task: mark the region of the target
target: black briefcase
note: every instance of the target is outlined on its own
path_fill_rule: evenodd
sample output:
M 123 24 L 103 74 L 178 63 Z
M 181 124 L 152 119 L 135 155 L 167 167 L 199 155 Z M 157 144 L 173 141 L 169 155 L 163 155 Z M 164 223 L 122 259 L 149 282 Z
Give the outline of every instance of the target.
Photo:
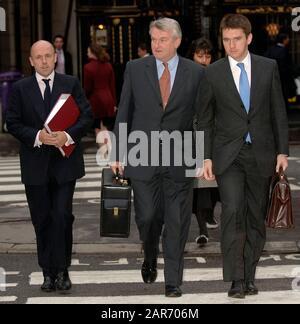
M 131 207 L 131 194 L 132 190 L 129 181 L 119 176 L 114 175 L 111 169 L 105 168 L 102 172 L 101 204 L 100 225 L 100 236 L 105 237 L 121 237 L 125 238 L 129 237 L 130 231 Z

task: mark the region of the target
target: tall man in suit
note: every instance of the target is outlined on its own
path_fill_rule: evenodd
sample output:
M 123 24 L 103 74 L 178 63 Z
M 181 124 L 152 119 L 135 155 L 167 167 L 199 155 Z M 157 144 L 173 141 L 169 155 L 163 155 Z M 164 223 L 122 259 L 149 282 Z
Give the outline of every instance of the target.
M 56 35 L 54 38 L 54 42 L 53 42 L 57 56 L 57 60 L 55 70 L 58 73 L 64 74 L 73 75 L 73 66 L 72 57 L 70 53 L 64 49 L 64 37 L 61 35 Z
M 222 231 L 223 274 L 225 282 L 232 281 L 232 286 L 228 293 L 229 297 L 238 298 L 245 298 L 245 294 L 251 295 L 257 294 L 258 290 L 254 283 L 256 267 L 265 243 L 266 236 L 265 221 L 270 177 L 281 168 L 286 171 L 288 164 L 287 157 L 289 153 L 288 142 L 288 125 L 277 65 L 275 61 L 254 55 L 249 53 L 248 47 L 252 41 L 251 24 L 246 16 L 235 14 L 231 14 L 224 17 L 221 23 L 221 30 L 223 42 L 227 56 L 206 68 L 207 87 L 200 99 L 203 106 L 203 113 L 199 119 L 199 129 L 205 130 L 205 158 L 204 175 L 207 180 L 217 178 L 222 202 L 222 213 L 221 217 Z
M 120 123 L 126 123 L 131 131 L 143 131 L 150 145 L 142 150 L 151 152 L 151 136 L 156 132 L 165 131 L 169 133 L 175 131 L 184 132 L 193 130 L 193 118 L 195 111 L 199 108 L 198 93 L 204 77 L 204 69 L 200 66 L 191 61 L 178 56 L 177 49 L 180 45 L 182 37 L 181 28 L 176 20 L 163 18 L 150 23 L 150 32 L 153 56 L 129 62 L 126 69 L 124 83 L 114 132 L 119 146 L 119 127 Z M 125 175 L 131 179 L 135 200 L 136 219 L 144 249 L 145 256 L 142 268 L 142 277 L 145 283 L 151 283 L 155 281 L 157 276 L 157 256 L 159 252 L 159 240 L 164 222 L 164 228 L 162 239 L 165 264 L 165 295 L 169 297 L 180 297 L 182 293 L 180 289 L 183 273 L 183 253 L 188 234 L 192 210 L 192 179 L 185 177 L 186 165 L 175 167 L 173 155 L 170 157 L 170 166 L 163 166 L 163 160 L 160 154 L 158 166 L 149 165 L 135 166 L 128 159 L 128 165 L 125 169 Z M 121 162 L 116 162 L 111 165 L 114 172 L 118 168 L 123 174 L 123 168 Z M 122 161 L 123 156 L 119 156 L 118 161 Z M 159 143 L 160 151 L 164 150 Z
M 92 113 L 79 82 L 76 78 L 55 73 L 54 70 L 57 57 L 52 44 L 45 41 L 39 41 L 31 47 L 30 61 L 35 70 L 35 74 L 18 82 L 14 86 L 7 115 L 7 124 L 9 132 L 21 142 L 20 154 L 22 181 L 25 185 L 27 199 L 37 239 L 38 261 L 44 276 L 44 282 L 41 287 L 42 291 L 50 292 L 56 289 L 63 292 L 72 288 L 68 273 L 68 268 L 71 264 L 72 244 L 72 227 L 74 219 L 72 212 L 72 203 L 76 180 L 84 176 L 84 163 L 80 141 L 89 128 L 93 120 Z M 77 123 L 64 132 L 57 132 L 49 135 L 44 128 L 44 123 L 50 111 L 62 93 L 68 93 L 73 96 L 81 112 Z M 76 147 L 72 154 L 69 158 L 63 158 L 58 148 L 75 143 Z

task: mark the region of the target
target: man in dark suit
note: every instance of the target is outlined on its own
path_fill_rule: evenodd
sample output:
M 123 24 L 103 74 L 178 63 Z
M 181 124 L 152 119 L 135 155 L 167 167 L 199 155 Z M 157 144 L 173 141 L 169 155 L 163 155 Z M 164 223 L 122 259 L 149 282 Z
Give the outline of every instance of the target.
M 71 264 L 72 244 L 72 227 L 74 219 L 72 212 L 72 203 L 76 180 L 84 176 L 84 163 L 80 141 L 89 128 L 93 120 L 92 113 L 78 80 L 74 77 L 58 74 L 54 72 L 56 57 L 55 51 L 51 43 L 44 41 L 39 41 L 32 46 L 30 60 L 31 64 L 35 69 L 35 74 L 18 82 L 14 86 L 7 115 L 7 125 L 9 132 L 21 142 L 20 154 L 22 181 L 25 185 L 28 203 L 37 239 L 38 260 L 44 275 L 44 282 L 41 288 L 44 291 L 49 292 L 56 289 L 63 292 L 72 288 L 68 273 L 68 268 Z M 64 132 L 59 132 L 48 134 L 44 128 L 44 123 L 50 111 L 62 93 L 72 94 L 81 112 L 80 116 L 76 124 Z M 76 147 L 69 158 L 63 158 L 58 148 L 75 143 Z
M 64 49 L 64 37 L 61 35 L 56 35 L 53 42 L 57 56 L 56 68 L 55 69 L 57 73 L 65 74 L 69 75 L 73 75 L 73 66 L 72 57 L 70 53 Z
M 273 46 L 269 48 L 265 54 L 265 56 L 277 61 L 282 87 L 284 98 L 286 103 L 286 107 L 288 110 L 289 104 L 288 99 L 296 96 L 296 88 L 297 90 L 296 84 L 294 78 L 293 65 L 291 57 L 289 53 L 288 47 L 290 42 L 290 39 L 288 35 L 281 32 L 277 37 L 277 43 Z
M 265 221 L 270 177 L 281 168 L 286 171 L 288 164 L 287 157 L 289 153 L 288 142 L 288 125 L 277 65 L 275 61 L 250 54 L 248 48 L 252 40 L 251 25 L 248 19 L 243 15 L 232 14 L 224 17 L 221 23 L 221 30 L 223 42 L 227 56 L 206 68 L 207 86 L 201 97 L 201 103 L 203 107 L 203 113 L 199 119 L 199 129 L 205 130 L 205 156 L 204 175 L 207 180 L 212 180 L 216 176 L 219 187 L 222 204 L 222 213 L 221 217 L 222 231 L 223 274 L 225 281 L 232 281 L 232 286 L 228 293 L 229 297 L 238 298 L 244 298 L 246 294 L 250 295 L 257 294 L 258 290 L 254 283 L 256 267 L 265 243 L 266 236 Z
M 180 287 L 182 283 L 184 247 L 187 239 L 192 211 L 192 178 L 186 178 L 186 166 L 175 166 L 174 157 L 171 153 L 169 166 L 163 166 L 164 159 L 162 155 L 163 148 L 161 140 L 155 147 L 153 138 L 155 134 L 164 131 L 169 134 L 177 130 L 180 134 L 193 130 L 193 116 L 199 107 L 198 98 L 198 93 L 204 77 L 204 69 L 193 62 L 177 55 L 177 48 L 181 45 L 182 33 L 178 22 L 172 19 L 164 18 L 152 22 L 150 28 L 153 56 L 129 62 L 126 69 L 124 83 L 114 132 L 117 140 L 117 146 L 121 146 L 119 136 L 119 126 L 122 122 L 127 124 L 130 132 L 137 131 L 144 132 L 149 144 L 141 150 L 149 153 L 149 158 L 147 163 L 142 166 L 138 162 L 135 166 L 128 155 L 128 165 L 125 170 L 125 175 L 131 179 L 135 198 L 135 205 L 136 219 L 144 249 L 145 257 L 142 267 L 142 276 L 145 283 L 151 283 L 156 280 L 157 272 L 157 256 L 159 252 L 159 241 L 163 223 L 164 227 L 162 239 L 165 264 L 165 294 L 169 297 L 180 297 L 182 293 Z M 123 168 L 121 162 L 116 162 L 111 165 L 114 172 L 118 169 L 123 173 Z M 160 156 L 151 154 L 158 146 L 160 150 Z M 158 160 L 157 166 L 148 162 Z M 122 153 L 117 161 L 122 161 Z

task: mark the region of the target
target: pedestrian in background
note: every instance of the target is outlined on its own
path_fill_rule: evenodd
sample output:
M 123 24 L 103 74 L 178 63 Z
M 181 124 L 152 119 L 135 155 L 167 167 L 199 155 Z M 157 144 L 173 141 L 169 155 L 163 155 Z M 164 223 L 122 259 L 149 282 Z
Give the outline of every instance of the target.
M 294 69 L 291 57 L 289 53 L 289 48 L 290 40 L 289 35 L 284 33 L 280 33 L 276 38 L 276 44 L 269 48 L 265 54 L 266 57 L 276 60 L 278 65 L 282 88 L 283 93 L 286 104 L 287 110 L 289 106 L 289 99 L 294 98 L 297 94 L 297 88 L 296 83 L 294 77 Z
M 209 240 L 208 228 L 210 229 L 214 229 L 218 227 L 218 224 L 214 216 L 214 210 L 217 202 L 220 201 L 219 193 L 218 189 L 213 187 L 218 185 L 215 183 L 213 184 L 203 179 L 196 179 L 197 187 L 193 191 L 193 212 L 196 216 L 199 228 L 199 236 L 197 236 L 195 240 L 197 244 L 201 247 L 205 246 Z M 213 47 L 210 41 L 204 37 L 195 40 L 192 42 L 191 47 L 188 54 L 188 58 L 192 59 L 196 63 L 206 67 L 212 63 L 213 57 Z M 197 127 L 195 124 L 195 129 Z
M 73 67 L 72 58 L 71 54 L 67 51 L 65 50 L 64 45 L 65 47 L 64 41 L 64 37 L 61 35 L 56 35 L 54 38 L 53 44 L 57 55 L 57 59 L 55 71 L 58 73 L 64 74 L 73 75 Z
M 138 46 L 138 54 L 139 58 L 144 58 L 150 56 L 148 45 L 145 43 L 140 43 Z
M 106 52 L 100 45 L 93 43 L 88 47 L 87 54 L 89 61 L 84 67 L 84 90 L 93 110 L 95 135 L 97 136 L 99 132 L 107 129 L 112 130 L 114 125 L 116 110 L 116 100 L 115 77 L 112 65 L 108 60 L 108 56 Z

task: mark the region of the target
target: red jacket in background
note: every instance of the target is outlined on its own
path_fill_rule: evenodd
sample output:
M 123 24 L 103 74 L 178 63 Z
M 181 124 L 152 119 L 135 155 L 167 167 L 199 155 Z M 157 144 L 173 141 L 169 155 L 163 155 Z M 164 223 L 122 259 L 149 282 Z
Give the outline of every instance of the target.
M 92 59 L 89 63 L 84 66 L 84 88 L 87 97 L 90 102 L 94 114 L 94 118 L 98 118 L 111 117 L 115 116 L 114 108 L 116 105 L 116 100 L 115 79 L 114 72 L 111 64 L 97 60 Z

